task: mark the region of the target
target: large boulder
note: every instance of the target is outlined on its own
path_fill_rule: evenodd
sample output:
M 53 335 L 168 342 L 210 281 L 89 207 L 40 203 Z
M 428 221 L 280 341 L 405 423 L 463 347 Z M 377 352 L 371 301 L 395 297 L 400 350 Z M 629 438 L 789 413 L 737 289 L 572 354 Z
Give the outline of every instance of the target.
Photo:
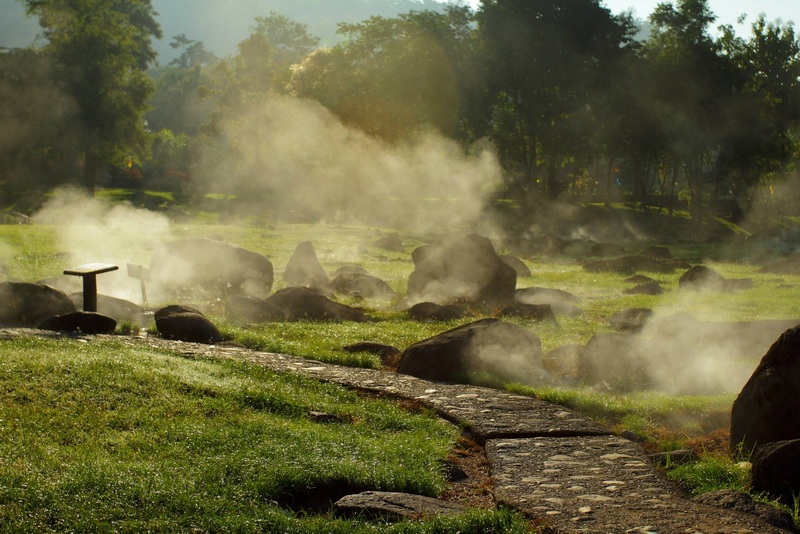
M 214 324 L 202 314 L 196 311 L 184 311 L 177 307 L 170 311 L 165 311 L 163 308 L 157 312 L 155 318 L 157 330 L 166 339 L 209 344 L 221 342 L 223 338 L 220 332 Z
M 467 511 L 467 508 L 463 505 L 420 495 L 396 492 L 367 491 L 357 494 L 347 495 L 334 503 L 334 509 L 337 514 L 345 517 L 352 516 L 364 516 L 385 519 L 412 519 L 461 514 Z
M 75 312 L 76 308 L 74 304 L 65 293 L 46 285 L 20 282 L 1 282 L 0 287 L 0 324 L 12 326 L 26 326 L 33 327 L 38 326 L 41 322 L 50 317 Z
M 421 246 L 412 253 L 415 269 L 408 278 L 408 298 L 415 302 L 430 301 L 442 304 L 448 304 L 458 301 L 468 301 L 486 304 L 510 303 L 513 299 L 517 276 L 516 271 L 499 258 L 491 242 L 488 238 L 474 234 L 470 234 L 459 239 L 439 244 Z
M 518 278 L 529 277 L 533 274 L 525 263 L 521 260 L 515 256 L 510 254 L 503 254 L 498 256 L 502 261 L 513 268 L 516 272 Z
M 117 321 L 110 317 L 94 312 L 77 311 L 66 314 L 49 317 L 39 324 L 39 329 L 74 333 L 93 334 L 110 334 L 114 332 L 117 325 Z
M 261 299 L 244 295 L 234 295 L 228 301 L 226 305 L 226 315 L 228 318 L 241 323 L 258 323 L 282 321 L 287 320 L 288 316 L 286 312 L 265 299 Z
M 142 325 L 146 324 L 145 317 L 145 310 L 137 304 L 127 300 L 105 295 L 97 294 L 97 312 L 107 316 L 113 318 L 117 321 L 125 321 Z M 83 309 L 83 292 L 76 292 L 69 295 L 77 309 Z
M 504 379 L 533 382 L 539 380 L 543 372 L 541 343 L 539 337 L 519 326 L 494 319 L 483 319 L 445 332 L 436 336 L 416 343 L 407 348 L 402 355 L 397 372 L 431 380 L 463 382 L 473 373 L 488 373 Z
M 298 244 L 294 252 L 288 261 L 282 278 L 287 285 L 292 286 L 315 288 L 328 291 L 330 284 L 328 277 L 317 257 L 313 244 L 309 240 Z
M 229 243 L 210 239 L 182 239 L 161 244 L 154 252 L 150 266 L 151 283 L 154 294 L 163 297 L 173 296 L 184 290 L 198 289 L 217 294 L 243 294 L 263 298 L 270 294 L 274 275 L 272 263 L 264 256 Z
M 765 444 L 757 448 L 751 458 L 752 466 L 752 488 L 758 492 L 767 493 L 776 497 L 787 504 L 792 505 L 800 486 L 800 438 L 791 440 L 779 441 Z
M 637 337 L 629 334 L 621 333 L 601 333 L 593 335 L 581 353 L 579 365 L 579 376 L 582 381 L 590 385 L 602 384 L 606 387 L 611 387 L 617 390 L 626 391 L 634 390 L 649 386 L 650 380 L 646 363 L 637 346 Z
M 720 291 L 724 288 L 725 280 L 720 274 L 710 267 L 703 265 L 694 265 L 681 275 L 678 282 L 681 289 Z
M 742 447 L 744 451 L 751 451 L 758 445 L 785 440 L 800 439 L 800 327 L 794 327 L 783 333 L 768 350 L 734 402 L 731 413 L 731 448 L 736 450 Z
M 334 321 L 349 321 L 362 322 L 367 320 L 365 313 L 359 309 L 335 302 L 310 288 L 300 287 L 289 287 L 276 292 L 265 301 L 285 313 L 288 321 L 311 320 Z

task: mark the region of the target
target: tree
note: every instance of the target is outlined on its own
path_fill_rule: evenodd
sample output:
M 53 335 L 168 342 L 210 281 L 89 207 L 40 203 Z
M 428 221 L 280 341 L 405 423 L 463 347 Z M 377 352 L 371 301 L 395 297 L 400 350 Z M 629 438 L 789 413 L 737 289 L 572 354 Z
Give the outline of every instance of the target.
M 708 27 L 715 19 L 705 0 L 678 0 L 676 5 L 664 3 L 658 5 L 650 18 L 654 32 L 645 47 L 645 57 L 651 62 L 655 78 L 654 105 L 672 166 L 681 169 L 690 194 L 690 214 L 697 225 L 702 222 L 706 209 L 703 203 L 707 190 L 706 185 L 714 182 L 719 174 L 714 172 L 716 162 L 725 145 L 725 137 L 741 126 L 736 119 L 739 89 L 743 82 L 742 74 L 728 56 L 722 53 L 722 45 L 708 34 Z
M 494 137 L 506 162 L 511 164 L 508 170 L 518 178 L 511 186 L 520 191 L 530 191 L 537 181 L 543 182 L 546 190 L 553 196 L 559 192 L 558 171 L 570 158 L 577 142 L 582 142 L 587 110 L 592 102 L 591 94 L 601 91 L 609 82 L 609 69 L 630 39 L 632 28 L 595 0 L 567 0 L 556 2 L 545 0 L 483 0 L 478 16 L 479 28 L 486 47 L 491 73 L 491 84 L 498 116 Z M 546 179 L 541 181 L 541 166 L 547 169 Z
M 47 42 L 42 51 L 54 61 L 56 78 L 66 94 L 74 101 L 77 111 L 72 135 L 77 139 L 78 155 L 82 161 L 84 185 L 92 190 L 98 179 L 110 165 L 119 164 L 132 157 L 146 153 L 149 139 L 142 118 L 153 89 L 152 81 L 145 74 L 147 67 L 155 61 L 156 55 L 151 46 L 151 39 L 161 35 L 150 0 L 20 0 L 25 4 L 28 14 L 37 16 Z
M 467 140 L 480 130 L 486 107 L 480 100 L 483 85 L 477 59 L 477 45 L 472 27 L 472 13 L 468 7 L 449 5 L 443 13 L 428 11 L 412 11 L 394 18 L 373 17 L 357 24 L 339 24 L 339 32 L 346 40 L 332 49 L 317 50 L 293 70 L 291 87 L 295 95 L 318 100 L 335 113 L 345 122 L 384 139 L 393 140 L 407 137 L 420 128 L 429 127 L 451 137 Z

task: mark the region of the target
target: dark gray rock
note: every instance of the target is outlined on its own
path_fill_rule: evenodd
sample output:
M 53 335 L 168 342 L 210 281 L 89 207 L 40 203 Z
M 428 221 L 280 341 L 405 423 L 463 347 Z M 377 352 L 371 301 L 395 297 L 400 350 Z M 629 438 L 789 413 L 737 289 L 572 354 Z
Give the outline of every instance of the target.
M 170 298 L 182 291 L 197 289 L 220 295 L 235 294 L 244 294 L 257 297 L 266 297 L 271 291 L 274 276 L 272 263 L 264 256 L 229 243 L 210 239 L 184 239 L 165 243 L 156 248 L 150 265 L 151 285 L 155 298 L 162 297 Z
M 561 255 L 564 251 L 567 245 L 567 241 L 553 234 L 547 234 L 538 240 L 538 253 L 547 256 L 554 256 Z
M 38 326 L 41 322 L 50 317 L 75 312 L 76 308 L 74 304 L 66 294 L 61 291 L 45 285 L 20 282 L 0 282 L 0 323 L 12 326 Z
M 580 298 L 566 291 L 556 289 L 537 287 L 522 288 L 515 291 L 515 300 L 523 304 L 540 305 L 545 304 L 550 306 L 554 314 L 572 317 L 579 316 L 584 312 L 574 303 L 580 302 Z
M 620 330 L 631 330 L 633 331 L 640 330 L 645 324 L 649 320 L 653 317 L 653 311 L 645 308 L 630 308 L 618 312 L 605 319 L 611 325 Z
M 365 313 L 359 309 L 335 302 L 310 288 L 302 287 L 288 287 L 273 294 L 266 300 L 269 304 L 284 312 L 288 321 L 310 320 L 333 321 L 349 321 L 362 322 L 367 320 Z
M 626 253 L 625 248 L 619 245 L 611 243 L 597 243 L 591 247 L 589 254 L 591 256 L 606 258 L 622 256 Z
M 226 305 L 226 316 L 235 321 L 242 323 L 258 323 L 286 321 L 288 317 L 287 313 L 264 299 L 242 295 L 234 295 L 228 301 Z
M 734 402 L 731 414 L 731 446 L 734 451 L 742 447 L 745 453 L 753 450 L 756 446 L 779 441 L 800 439 L 800 327 L 794 327 L 783 333 L 768 350 Z
M 156 319 L 156 326 L 160 334 L 167 339 L 190 342 L 209 344 L 223 342 L 223 337 L 215 325 L 203 315 L 195 313 L 173 313 Z
M 408 280 L 408 298 L 414 302 L 429 301 L 441 304 L 450 304 L 457 301 L 468 301 L 484 304 L 494 305 L 501 302 L 510 303 L 513 299 L 517 276 L 515 270 L 499 259 L 490 240 L 474 233 L 458 239 L 434 245 L 425 245 L 415 250 L 412 254 L 415 267 Z
M 330 282 L 326 273 L 319 262 L 314 248 L 312 242 L 306 241 L 298 244 L 294 252 L 288 261 L 283 275 L 283 279 L 288 285 L 293 286 L 315 288 L 323 290 L 327 290 L 330 286 Z
M 398 348 L 385 344 L 373 342 L 360 342 L 348 345 L 342 348 L 345 352 L 355 353 L 358 352 L 364 352 L 379 355 L 382 365 L 389 367 L 396 367 L 402 352 Z
M 374 246 L 382 249 L 397 252 L 403 252 L 404 248 L 402 239 L 396 234 L 390 234 L 380 237 L 374 244 Z
M 201 311 L 189 306 L 177 304 L 173 304 L 162 307 L 154 312 L 154 320 L 158 320 L 166 317 L 170 315 L 181 313 L 190 313 L 200 315 L 204 315 Z
M 624 280 L 626 283 L 643 284 L 653 282 L 657 282 L 654 279 L 645 275 L 638 274 L 627 278 Z
M 332 278 L 331 284 L 338 293 L 348 296 L 355 296 L 370 299 L 393 300 L 397 296 L 393 289 L 384 281 L 379 278 L 366 273 L 362 273 L 354 271 L 349 271 L 341 272 Z
M 498 256 L 502 261 L 514 269 L 517 274 L 517 278 L 527 277 L 531 277 L 531 271 L 524 262 L 515 256 L 508 254 L 503 254 Z
M 752 487 L 755 491 L 764 492 L 779 498 L 785 504 L 792 505 L 800 486 L 800 438 L 762 444 L 757 447 L 751 459 L 752 467 Z
M 580 379 L 590 385 L 602 384 L 606 387 L 610 387 L 616 390 L 625 391 L 640 389 L 648 386 L 650 382 L 646 364 L 637 347 L 637 337 L 627 333 L 602 333 L 593 335 L 582 352 L 579 368 Z
M 681 289 L 716 291 L 722 291 L 726 280 L 713 269 L 704 265 L 695 265 L 682 274 L 678 282 Z
M 462 505 L 428 497 L 405 493 L 391 492 L 368 491 L 357 494 L 346 496 L 336 502 L 334 506 L 338 514 L 347 516 L 365 514 L 371 517 L 390 518 L 398 519 L 405 518 L 415 518 L 457 514 L 464 513 L 467 509 Z
M 547 304 L 527 304 L 516 302 L 500 310 L 499 316 L 513 317 L 541 321 L 556 321 L 555 316 L 551 305 Z
M 97 312 L 113 318 L 119 322 L 125 321 L 143 325 L 144 323 L 145 311 L 142 307 L 135 303 L 124 299 L 98 294 L 97 297 Z M 69 295 L 77 309 L 83 309 L 83 292 L 77 292 Z
M 696 502 L 720 508 L 728 509 L 757 516 L 767 523 L 790 532 L 796 532 L 792 516 L 789 512 L 754 500 L 751 496 L 744 492 L 735 490 L 717 490 L 702 494 L 692 499 Z
M 625 290 L 624 293 L 633 295 L 637 294 L 648 295 L 658 295 L 662 294 L 664 290 L 658 282 L 653 281 L 639 284 L 632 288 Z
M 93 334 L 109 334 L 113 333 L 117 325 L 117 321 L 110 317 L 94 312 L 76 311 L 67 314 L 54 316 L 46 319 L 39 325 L 39 329 L 74 333 Z
M 419 321 L 444 321 L 455 320 L 467 317 L 470 315 L 468 311 L 458 306 L 452 305 L 443 306 L 432 302 L 420 302 L 410 307 L 407 311 L 411 319 Z
M 800 275 L 800 253 L 793 253 L 788 255 L 784 258 L 778 261 L 770 263 L 761 267 L 759 270 L 760 273 L 776 274 L 781 275 Z
M 537 381 L 542 373 L 542 351 L 539 337 L 521 327 L 494 319 L 483 319 L 448 331 L 428 339 L 415 343 L 405 350 L 400 360 L 397 372 L 431 380 L 462 382 L 472 373 L 489 373 L 505 379 L 513 379 L 517 381 Z

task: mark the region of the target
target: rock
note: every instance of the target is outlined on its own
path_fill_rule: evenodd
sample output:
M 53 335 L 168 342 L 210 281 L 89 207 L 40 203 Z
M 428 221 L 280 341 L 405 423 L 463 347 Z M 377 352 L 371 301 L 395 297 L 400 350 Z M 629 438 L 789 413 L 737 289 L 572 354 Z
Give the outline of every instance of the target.
M 755 491 L 764 492 L 779 498 L 785 504 L 792 505 L 800 486 L 800 439 L 789 440 L 766 443 L 757 447 L 751 459 L 752 465 L 752 487 Z
M 731 449 L 736 452 L 741 445 L 744 453 L 752 451 L 757 445 L 786 440 L 800 439 L 800 327 L 794 327 L 783 333 L 768 350 L 734 402 L 731 413 Z
M 579 344 L 568 344 L 557 348 L 547 353 L 543 358 L 543 366 L 552 376 L 570 379 L 571 381 L 579 379 L 580 373 L 579 369 L 581 357 L 584 346 Z
M 629 330 L 633 331 L 640 330 L 644 325 L 653 315 L 653 311 L 645 308 L 632 308 L 619 311 L 606 319 L 607 322 L 619 330 Z
M 701 290 L 718 291 L 722 290 L 725 284 L 725 279 L 712 268 L 702 265 L 695 265 L 686 271 L 679 279 L 679 287 L 682 289 Z
M 669 248 L 665 246 L 659 246 L 653 245 L 648 247 L 641 252 L 641 255 L 656 259 L 663 260 L 670 260 L 675 259 L 671 252 Z
M 289 286 L 294 286 L 314 288 L 326 290 L 331 286 L 327 275 L 318 260 L 313 244 L 309 241 L 305 241 L 298 244 L 294 252 L 288 261 L 283 275 L 283 279 Z
M 98 294 L 97 297 L 97 312 L 113 318 L 117 321 L 121 322 L 125 321 L 141 325 L 145 324 L 145 311 L 142 307 L 135 303 L 124 299 Z M 77 292 L 69 295 L 78 310 L 83 309 L 83 292 Z
M 331 283 L 337 278 L 342 277 L 362 275 L 369 275 L 370 273 L 364 268 L 358 265 L 350 264 L 342 266 L 335 271 L 331 277 Z
M 581 380 L 590 385 L 602 385 L 619 391 L 629 391 L 641 388 L 649 384 L 649 376 L 646 370 L 646 365 L 637 348 L 636 343 L 637 338 L 629 334 L 617 333 L 600 333 L 593 336 L 589 341 L 582 352 L 579 367 L 579 375 Z
M 117 324 L 116 320 L 100 313 L 80 311 L 76 311 L 67 314 L 50 317 L 44 320 L 39 326 L 40 329 L 56 331 L 89 334 L 110 334 L 115 331 Z
M 795 532 L 792 515 L 786 511 L 754 500 L 751 496 L 744 492 L 735 490 L 717 490 L 698 495 L 692 499 L 696 502 L 758 516 L 764 521 L 776 527 L 784 529 L 790 532 Z
M 516 302 L 502 309 L 499 313 L 500 316 L 518 317 L 520 318 L 541 321 L 549 320 L 555 322 L 555 317 L 552 308 L 549 304 L 527 304 Z
M 234 295 L 228 301 L 226 305 L 226 316 L 240 323 L 258 323 L 286 321 L 288 317 L 287 313 L 264 299 L 242 295 Z
M 18 282 L 0 282 L 0 324 L 15 326 L 22 326 L 35 327 L 49 317 L 71 313 L 76 311 L 75 305 L 65 293 L 46 285 Z
M 181 289 L 199 289 L 221 295 L 233 293 L 265 298 L 271 291 L 274 276 L 272 263 L 264 256 L 229 243 L 210 239 L 184 239 L 161 244 L 154 252 L 150 266 L 151 284 L 154 294 L 169 297 L 176 295 Z
M 515 271 L 498 257 L 490 240 L 475 234 L 470 234 L 459 239 L 434 245 L 425 245 L 415 250 L 412 254 L 415 267 L 408 280 L 408 298 L 414 302 L 429 301 L 441 304 L 450 304 L 457 301 L 468 301 L 484 304 L 510 303 L 513 299 L 517 276 Z
M 402 240 L 397 234 L 390 234 L 380 237 L 374 244 L 375 247 L 391 251 L 398 252 L 403 252 L 404 248 Z
M 338 293 L 349 296 L 355 296 L 370 299 L 372 298 L 386 300 L 391 300 L 395 299 L 397 295 L 386 282 L 365 272 L 359 272 L 355 270 L 342 271 L 341 268 L 331 280 L 331 284 Z
M 173 304 L 162 307 L 154 312 L 154 320 L 158 320 L 166 317 L 170 315 L 181 313 L 190 313 L 200 315 L 204 315 L 202 312 L 194 308 L 188 306 L 176 304 Z
M 401 357 L 397 372 L 431 380 L 456 382 L 463 381 L 471 374 L 485 372 L 507 379 L 522 380 L 539 378 L 542 368 L 542 355 L 540 339 L 534 334 L 518 326 L 493 319 L 483 319 L 448 331 L 428 339 L 415 343 L 405 350 Z
M 793 253 L 780 260 L 763 266 L 759 270 L 760 273 L 776 274 L 781 275 L 800 275 L 800 253 Z
M 598 243 L 593 245 L 589 253 L 590 256 L 601 257 L 605 258 L 616 257 L 624 255 L 626 251 L 622 246 L 610 243 Z
M 362 322 L 367 320 L 366 315 L 362 310 L 332 301 L 323 295 L 309 288 L 301 287 L 288 287 L 275 293 L 265 301 L 285 313 L 288 321 L 311 320 L 336 321 L 349 321 Z
M 444 306 L 431 302 L 421 302 L 410 307 L 407 311 L 411 319 L 419 321 L 446 321 L 459 319 L 470 316 L 469 312 L 459 306 L 451 305 Z
M 502 249 L 510 251 L 511 253 L 525 258 L 529 258 L 537 253 L 537 245 L 529 239 L 524 237 L 515 237 L 511 238 L 506 238 L 501 245 Z
M 165 339 L 169 339 L 190 342 L 210 344 L 222 342 L 223 338 L 216 326 L 202 314 L 189 312 L 177 312 L 166 314 L 156 318 L 156 326 L 159 332 Z
M 464 506 L 459 504 L 423 496 L 404 493 L 391 492 L 367 491 L 358 494 L 348 495 L 337 501 L 334 506 L 338 514 L 348 516 L 365 514 L 370 517 L 389 518 L 415 518 L 460 514 L 468 510 Z
M 659 295 L 663 293 L 663 289 L 658 282 L 653 281 L 636 285 L 634 288 L 631 288 L 624 291 L 625 294 L 632 294 L 655 295 Z
M 366 352 L 372 354 L 376 354 L 380 357 L 382 365 L 389 367 L 396 367 L 399 361 L 402 351 L 392 346 L 384 344 L 372 342 L 358 342 L 341 348 L 346 352 L 354 353 L 359 352 Z
M 605 260 L 600 260 L 584 263 L 583 268 L 589 272 L 604 272 L 624 274 L 633 274 L 639 271 L 655 272 L 660 273 L 671 273 L 680 265 L 673 262 L 666 262 L 648 257 L 636 255 L 631 255 L 618 258 Z
M 555 315 L 561 315 L 573 317 L 581 315 L 584 312 L 573 303 L 580 302 L 580 298 L 566 291 L 555 289 L 536 287 L 528 287 L 530 288 L 519 289 L 515 291 L 515 300 L 523 304 L 540 305 L 545 304 L 549 305 Z
M 547 256 L 556 256 L 562 254 L 567 244 L 566 240 L 552 234 L 546 234 L 539 240 L 538 247 L 538 253 Z
M 531 271 L 524 262 L 515 256 L 508 254 L 503 254 L 498 256 L 502 261 L 514 269 L 517 274 L 517 278 L 527 277 L 531 277 Z

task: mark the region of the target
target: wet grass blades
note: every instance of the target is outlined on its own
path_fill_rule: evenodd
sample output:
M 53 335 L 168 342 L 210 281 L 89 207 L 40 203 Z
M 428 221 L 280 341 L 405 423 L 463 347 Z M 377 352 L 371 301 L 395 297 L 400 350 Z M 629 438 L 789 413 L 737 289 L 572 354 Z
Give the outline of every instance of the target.
M 456 440 L 455 429 L 429 416 L 410 414 L 388 402 L 364 399 L 338 386 L 291 375 L 279 375 L 250 364 L 230 361 L 192 360 L 156 350 L 134 349 L 122 341 L 84 343 L 74 340 L 0 340 L 0 519 L 6 529 L 36 531 L 186 531 L 194 529 L 220 531 L 358 532 L 368 528 L 364 522 L 321 522 L 310 515 L 293 513 L 280 503 L 292 503 L 302 510 L 302 500 L 317 488 L 339 487 L 410 492 L 434 496 L 443 488 L 440 463 Z M 513 530 L 517 520 L 505 515 L 480 514 L 461 520 L 460 527 L 502 525 Z M 307 417 L 312 410 L 336 415 L 342 423 L 321 424 Z

